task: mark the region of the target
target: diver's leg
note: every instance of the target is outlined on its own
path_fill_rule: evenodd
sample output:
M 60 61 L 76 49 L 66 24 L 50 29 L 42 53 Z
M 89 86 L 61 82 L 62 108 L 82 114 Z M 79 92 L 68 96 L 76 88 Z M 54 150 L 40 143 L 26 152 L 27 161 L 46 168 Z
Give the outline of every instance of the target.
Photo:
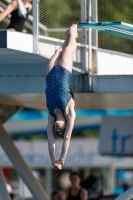
M 77 33 L 77 26 L 78 25 L 74 24 L 70 27 L 69 32 L 69 37 L 68 44 L 63 51 L 62 54 L 61 58 L 58 64 L 61 66 L 66 68 L 70 71 L 72 71 L 73 61 L 72 57 L 74 52 L 75 52 L 77 47 L 76 40 L 78 34 Z
M 53 67 L 57 65 L 58 65 L 60 58 L 61 60 L 62 54 L 62 53 L 65 48 L 68 44 L 68 41 L 69 37 L 67 34 L 67 37 L 65 41 L 60 48 L 56 50 L 52 57 L 50 59 L 47 69 L 47 75 Z

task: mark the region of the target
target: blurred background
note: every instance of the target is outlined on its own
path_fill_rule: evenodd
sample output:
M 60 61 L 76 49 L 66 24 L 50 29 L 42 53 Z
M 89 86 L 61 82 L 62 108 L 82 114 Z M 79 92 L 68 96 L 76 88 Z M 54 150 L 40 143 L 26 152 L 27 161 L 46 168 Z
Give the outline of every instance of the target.
M 49 195 L 55 191 L 61 194 L 61 199 L 64 190 L 70 186 L 69 173 L 72 171 L 78 171 L 81 177 L 81 181 L 83 181 L 91 175 L 96 176 L 97 186 L 97 191 L 104 190 L 105 196 L 112 194 L 120 195 L 122 193 L 133 185 L 133 157 L 128 158 L 123 155 L 117 156 L 114 155 L 110 156 L 102 156 L 99 152 L 99 137 L 101 126 L 103 123 L 103 118 L 118 118 L 129 117 L 133 118 L 133 110 L 76 110 L 77 116 L 69 150 L 68 153 L 65 164 L 62 171 L 58 171 L 52 167 L 48 152 L 46 131 L 47 119 L 47 111 L 27 109 L 24 109 L 17 113 L 9 120 L 4 124 L 5 128 L 15 143 L 15 144 L 30 167 L 33 173 L 42 186 Z M 31 194 L 17 173 L 9 160 L 1 148 L 0 149 L 0 160 L 7 183 L 12 187 L 12 193 L 15 199 L 33 199 Z M 62 139 L 56 137 L 56 155 L 59 156 L 62 143 Z M 108 142 L 109 139 L 104 139 L 104 143 Z M 106 130 L 106 135 L 108 134 L 108 130 Z M 107 197 L 112 199 L 114 197 Z

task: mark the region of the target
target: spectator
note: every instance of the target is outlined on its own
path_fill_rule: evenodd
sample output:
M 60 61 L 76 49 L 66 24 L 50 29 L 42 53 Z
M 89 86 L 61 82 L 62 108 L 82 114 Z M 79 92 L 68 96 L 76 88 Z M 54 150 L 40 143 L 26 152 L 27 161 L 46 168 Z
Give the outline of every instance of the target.
M 59 200 L 65 200 L 65 192 L 63 191 L 59 191 Z
M 98 182 L 96 177 L 92 175 L 91 175 L 85 179 L 81 184 L 81 186 L 87 190 L 88 195 L 88 199 L 95 198 L 97 198 L 103 195 L 103 190 L 102 189 L 98 191 L 97 190 Z
M 51 200 L 59 200 L 59 192 L 56 190 L 52 192 L 51 196 Z
M 87 200 L 87 193 L 80 185 L 80 177 L 78 173 L 76 172 L 71 172 L 69 178 L 70 176 L 71 187 L 66 190 L 66 200 Z
M 24 27 L 24 24 L 28 17 L 30 10 L 31 12 L 32 6 L 29 2 L 32 1 L 30 0 L 29 1 L 28 3 L 24 4 L 25 7 L 27 11 L 27 13 L 25 17 L 22 15 L 20 15 L 20 11 L 18 5 L 18 1 L 16 0 L 12 0 L 11 4 L 10 2 L 9 4 L 5 9 L 4 11 L 0 13 L 0 22 L 4 20 L 4 18 L 6 18 L 10 13 L 11 15 L 11 19 L 10 23 L 7 28 L 8 29 L 12 30 L 13 31 L 17 31 L 22 32 Z

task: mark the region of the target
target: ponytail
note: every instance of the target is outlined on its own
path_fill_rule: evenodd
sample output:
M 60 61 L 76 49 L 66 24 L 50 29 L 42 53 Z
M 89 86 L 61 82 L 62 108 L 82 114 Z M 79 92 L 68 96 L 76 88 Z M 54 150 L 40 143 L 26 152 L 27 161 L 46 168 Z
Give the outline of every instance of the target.
M 71 96 L 72 94 L 72 98 L 75 102 L 75 96 L 73 91 L 71 85 L 69 85 L 70 91 Z

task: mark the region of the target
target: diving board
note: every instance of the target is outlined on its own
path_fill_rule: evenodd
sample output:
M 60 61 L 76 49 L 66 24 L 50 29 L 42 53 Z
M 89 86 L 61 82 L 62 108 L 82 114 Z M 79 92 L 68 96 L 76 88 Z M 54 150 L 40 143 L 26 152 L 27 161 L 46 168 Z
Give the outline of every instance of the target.
M 79 23 L 78 25 L 82 27 L 90 28 L 94 30 L 111 34 L 121 37 L 133 40 L 133 25 L 127 23 L 121 22 L 90 22 L 86 23 Z

